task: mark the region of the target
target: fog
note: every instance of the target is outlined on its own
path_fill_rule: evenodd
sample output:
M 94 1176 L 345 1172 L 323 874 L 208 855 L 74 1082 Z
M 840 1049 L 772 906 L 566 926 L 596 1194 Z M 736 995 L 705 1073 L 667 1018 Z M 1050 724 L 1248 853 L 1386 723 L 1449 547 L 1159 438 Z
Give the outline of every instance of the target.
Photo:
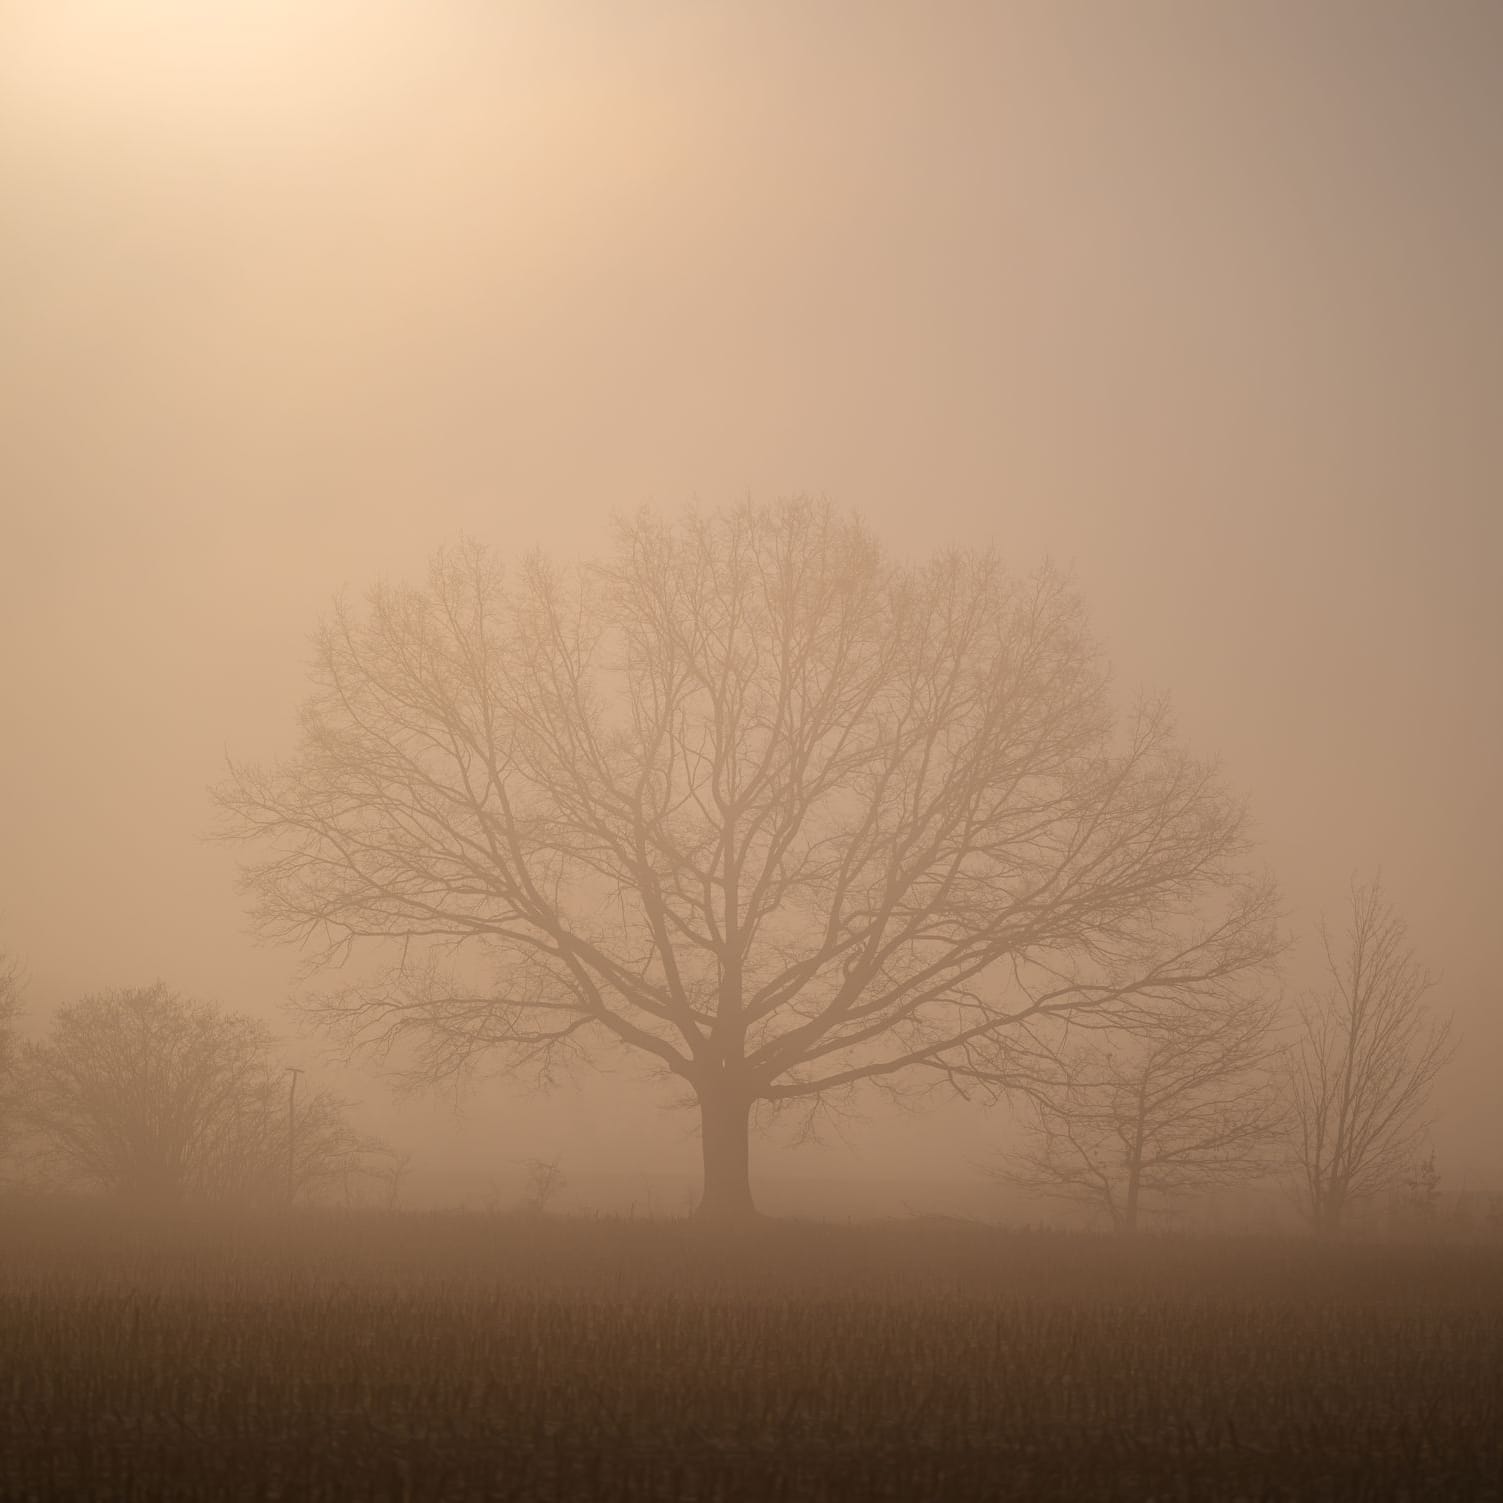
M 235 880 L 239 853 L 204 841 L 226 754 L 263 760 L 292 750 L 313 631 L 338 592 L 421 575 L 433 550 L 468 534 L 513 559 L 538 546 L 570 557 L 603 547 L 613 512 L 811 494 L 860 513 L 897 557 L 990 542 L 1022 573 L 1049 557 L 1073 575 L 1121 691 L 1168 690 L 1184 737 L 1246 798 L 1297 945 L 1285 966 L 1291 992 L 1314 972 L 1313 923 L 1342 906 L 1350 876 L 1378 869 L 1465 1042 L 1436 1084 L 1433 1139 L 1447 1188 L 1503 1189 L 1497 751 L 1502 730 L 1503 306 L 1503 12 L 1486 4 L 1132 5 L 335 4 L 51 3 L 0 7 L 0 705 L 0 946 L 26 962 L 28 1028 L 89 990 L 165 981 L 272 1021 L 298 1060 L 361 1102 L 361 1121 L 414 1152 L 414 1180 L 452 1172 L 475 1197 L 530 1157 L 558 1157 L 579 1198 L 677 1210 L 697 1175 L 696 1121 L 629 1073 L 590 1074 L 541 1096 L 496 1078 L 465 1095 L 396 1101 L 372 1069 L 339 1070 L 285 1013 L 297 957 L 252 942 Z M 1006 1112 L 953 1102 L 898 1116 L 876 1099 L 822 1146 L 759 1141 L 752 1170 L 764 1204 L 885 1210 L 979 1205 L 974 1161 L 1009 1134 Z

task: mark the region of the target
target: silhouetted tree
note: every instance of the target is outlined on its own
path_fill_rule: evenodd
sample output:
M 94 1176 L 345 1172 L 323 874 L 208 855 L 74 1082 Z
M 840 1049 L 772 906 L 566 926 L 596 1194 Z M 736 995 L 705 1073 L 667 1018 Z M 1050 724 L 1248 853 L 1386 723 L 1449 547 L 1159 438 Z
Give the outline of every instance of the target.
M 290 1114 L 286 1080 L 271 1057 L 271 1038 L 263 1024 L 180 996 L 159 985 L 93 995 L 61 1010 L 48 1037 L 22 1053 L 20 1117 L 45 1162 L 62 1178 L 142 1201 L 158 1202 L 192 1198 L 279 1200 L 329 1184 L 380 1146 L 351 1129 L 343 1102 L 326 1092 L 308 1093 Z
M 619 522 L 612 554 L 570 571 L 534 556 L 510 577 L 476 544 L 441 552 L 423 589 L 378 585 L 362 612 L 340 605 L 318 638 L 314 683 L 294 756 L 268 768 L 235 764 L 218 793 L 226 836 L 265 842 L 245 873 L 261 934 L 309 946 L 314 967 L 383 940 L 396 956 L 388 972 L 315 998 L 312 1009 L 356 1046 L 411 1042 L 414 1079 L 461 1074 L 483 1056 L 547 1072 L 597 1045 L 624 1047 L 686 1084 L 701 1112 L 705 1216 L 750 1214 L 748 1119 L 757 1103 L 814 1110 L 863 1081 L 984 1064 L 1022 1018 L 1212 989 L 1267 957 L 1269 893 L 1240 881 L 1244 819 L 1211 770 L 1177 749 L 1163 705 L 1142 705 L 1119 726 L 1108 703 L 1106 671 L 1071 592 L 1050 572 L 1014 581 L 992 554 L 949 552 L 912 567 L 889 560 L 862 526 L 817 503 L 793 502 L 662 520 L 645 513 Z
M 1269 1070 L 1273 1004 L 1232 999 L 1201 1007 L 1188 1007 L 1091 1044 L 1041 1051 L 1028 1075 L 1028 1145 L 1009 1156 L 998 1177 L 1040 1194 L 1087 1204 L 1105 1211 L 1118 1231 L 1135 1232 L 1146 1209 L 1162 1209 L 1177 1197 L 1255 1177 L 1273 1166 L 1273 1136 L 1281 1120 L 1276 1081 Z
M 19 1014 L 23 984 L 23 972 L 19 961 L 0 951 L 0 1155 L 6 1154 L 10 1148 L 16 1105 L 19 1045 L 16 1030 L 16 1021 Z
M 1449 1021 L 1432 1018 L 1424 1000 L 1434 984 L 1406 941 L 1406 929 L 1375 880 L 1368 884 L 1353 883 L 1344 944 L 1338 949 L 1324 923 L 1320 926 L 1329 984 L 1301 999 L 1299 1039 L 1286 1056 L 1292 1113 L 1292 1154 L 1299 1174 L 1301 1206 L 1317 1233 L 1339 1232 L 1351 1207 L 1375 1193 L 1400 1184 L 1415 1160 L 1425 1132 L 1424 1112 L 1433 1079 L 1451 1053 Z
M 525 1212 L 537 1216 L 545 1215 L 549 1204 L 565 1187 L 567 1180 L 558 1157 L 547 1159 L 533 1157 L 525 1161 L 525 1186 L 521 1204 Z
M 1432 1229 L 1437 1220 L 1442 1197 L 1441 1192 L 1442 1175 L 1437 1163 L 1435 1150 L 1431 1148 L 1424 1156 L 1414 1160 L 1405 1168 L 1399 1181 L 1400 1191 L 1397 1209 L 1401 1223 L 1412 1228 Z

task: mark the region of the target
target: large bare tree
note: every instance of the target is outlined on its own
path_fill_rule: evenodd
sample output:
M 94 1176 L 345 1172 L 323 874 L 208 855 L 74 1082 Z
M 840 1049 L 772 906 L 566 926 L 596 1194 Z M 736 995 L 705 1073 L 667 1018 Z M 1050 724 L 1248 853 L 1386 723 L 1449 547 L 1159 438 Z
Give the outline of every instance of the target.
M 1084 1043 L 1077 1040 L 1043 1048 L 1024 1075 L 1029 1109 L 1025 1146 L 1009 1155 L 998 1176 L 1033 1192 L 1102 1209 L 1118 1231 L 1135 1232 L 1144 1213 L 1170 1208 L 1178 1197 L 1256 1177 L 1274 1165 L 1273 1138 L 1282 1118 L 1269 1041 L 1275 1004 L 1234 998 L 1182 1009 Z
M 1180 751 L 1161 703 L 1114 718 L 1104 668 L 1072 592 L 1051 572 L 1013 579 L 992 553 L 946 552 L 918 565 L 891 560 L 858 521 L 803 501 L 662 519 L 646 512 L 620 521 L 608 555 L 567 570 L 533 556 L 511 575 L 474 543 L 441 552 L 422 588 L 380 584 L 361 609 L 340 605 L 318 636 L 313 688 L 296 753 L 271 767 L 235 764 L 217 793 L 226 835 L 260 843 L 245 872 L 261 934 L 307 946 L 311 969 L 345 959 L 355 947 L 387 946 L 390 969 L 315 998 L 314 1009 L 356 1044 L 411 1043 L 410 1068 L 422 1079 L 464 1071 L 482 1057 L 541 1069 L 600 1045 L 624 1047 L 680 1079 L 697 1100 L 702 1125 L 704 1215 L 750 1213 L 748 1117 L 758 1103 L 811 1110 L 863 1081 L 986 1063 L 1021 1018 L 1215 989 L 1269 954 L 1269 894 L 1242 881 L 1243 816 L 1212 770 Z
M 62 1181 L 103 1189 L 135 1201 L 160 1203 L 192 1198 L 280 1201 L 333 1185 L 381 1149 L 352 1129 L 343 1103 L 326 1091 L 308 1091 L 297 1101 L 271 1055 L 271 1038 L 263 1024 L 156 986 L 93 995 L 60 1010 L 48 1036 L 22 1051 L 20 1118 L 43 1165 Z
M 1450 1021 L 1433 1015 L 1425 1001 L 1434 981 L 1407 941 L 1407 929 L 1376 880 L 1351 885 L 1347 927 L 1339 945 L 1324 922 L 1320 925 L 1328 984 L 1301 1000 L 1299 1037 L 1287 1055 L 1292 1113 L 1292 1153 L 1299 1177 L 1302 1208 L 1316 1232 L 1325 1235 L 1338 1233 L 1351 1209 L 1375 1193 L 1401 1183 L 1417 1159 L 1426 1128 L 1425 1110 L 1433 1080 L 1452 1053 Z

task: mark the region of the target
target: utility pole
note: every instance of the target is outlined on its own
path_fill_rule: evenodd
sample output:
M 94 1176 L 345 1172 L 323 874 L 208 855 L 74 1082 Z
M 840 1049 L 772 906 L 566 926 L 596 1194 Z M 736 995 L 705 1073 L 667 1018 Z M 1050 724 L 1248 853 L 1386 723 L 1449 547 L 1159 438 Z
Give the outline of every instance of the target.
M 298 1078 L 303 1071 L 297 1067 L 288 1067 L 289 1077 L 287 1175 L 287 1198 L 289 1206 L 293 1203 L 295 1191 L 295 1098 Z

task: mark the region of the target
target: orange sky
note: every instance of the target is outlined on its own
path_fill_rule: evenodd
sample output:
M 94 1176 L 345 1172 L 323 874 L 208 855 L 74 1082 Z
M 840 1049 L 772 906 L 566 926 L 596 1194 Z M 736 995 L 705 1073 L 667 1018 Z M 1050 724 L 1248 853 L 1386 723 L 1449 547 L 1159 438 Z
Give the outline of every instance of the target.
M 1452 1179 L 1503 1186 L 1499 741 L 1503 726 L 1503 496 L 1503 10 L 1492 4 L 977 4 L 369 3 L 0 3 L 0 705 L 0 940 L 28 961 L 37 1016 L 83 989 L 154 978 L 272 1014 L 288 990 L 289 957 L 248 947 L 228 854 L 199 842 L 223 752 L 264 755 L 289 745 L 307 634 L 336 588 L 408 571 L 462 529 L 507 548 L 586 546 L 613 508 L 813 491 L 862 510 L 897 549 L 993 539 L 1025 568 L 1046 553 L 1073 567 L 1124 682 L 1171 689 L 1187 736 L 1247 793 L 1298 930 L 1341 900 L 1349 872 L 1379 863 L 1467 1036 L 1446 1080 L 1437 1140 Z M 484 1108 L 589 1155 L 613 1109 L 603 1095 Z M 956 1118 L 873 1127 L 841 1163 L 947 1154 Z

